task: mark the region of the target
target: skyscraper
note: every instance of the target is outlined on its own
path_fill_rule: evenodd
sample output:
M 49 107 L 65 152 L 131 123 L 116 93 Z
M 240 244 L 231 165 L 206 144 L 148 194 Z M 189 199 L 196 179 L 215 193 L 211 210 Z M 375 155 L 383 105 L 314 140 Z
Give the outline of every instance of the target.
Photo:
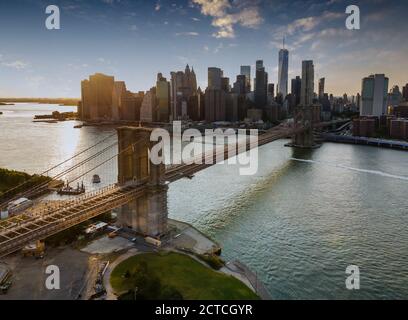
M 309 106 L 313 105 L 314 91 L 314 65 L 312 60 L 305 60 L 307 61 L 302 61 L 302 68 L 301 91 L 301 97 L 300 104 L 304 106 Z
M 403 87 L 402 91 L 403 99 L 406 101 L 408 101 L 408 84 L 407 84 Z
M 195 95 L 191 96 L 187 102 L 188 106 L 187 113 L 188 118 L 194 121 L 198 121 L 203 119 L 200 119 L 200 94 L 198 93 Z
M 181 114 L 179 103 L 180 98 L 183 94 L 184 73 L 181 71 L 177 71 L 179 72 L 171 72 L 171 117 L 173 121 L 178 119 Z
M 212 67 L 208 67 L 208 86 L 205 92 L 205 120 L 208 122 L 221 121 L 225 121 L 225 115 L 226 111 L 225 100 L 226 91 L 225 91 L 227 84 L 229 87 L 229 79 L 223 77 L 223 72 L 220 68 Z
M 300 104 L 301 92 L 301 80 L 300 76 L 296 76 L 296 78 L 291 80 L 291 93 L 293 98 L 294 96 L 294 100 L 295 106 L 296 106 Z
M 197 88 L 197 84 L 196 75 L 193 67 L 191 68 L 191 72 L 189 66 L 187 63 L 184 74 L 184 82 L 183 86 L 189 88 L 191 91 L 189 95 L 193 95 L 196 94 Z
M 222 77 L 221 80 L 221 89 L 225 92 L 227 93 L 230 92 L 230 79 L 227 77 Z
M 347 93 L 344 93 L 343 96 L 343 102 L 344 104 L 348 104 L 349 103 L 349 99 Z
M 100 73 L 95 74 L 90 76 L 89 80 L 85 80 L 81 82 L 82 105 L 82 115 L 84 120 L 112 120 L 112 100 L 114 85 L 114 77 L 105 75 Z
M 268 75 L 265 71 L 262 60 L 258 60 L 256 63 L 256 69 L 255 90 L 255 104 L 257 108 L 263 108 L 266 106 L 267 102 L 267 91 L 268 79 Z
M 147 91 L 144 96 L 140 111 L 140 121 L 145 122 L 156 122 L 157 120 L 157 109 L 156 92 L 156 88 L 154 87 Z
M 208 87 L 205 92 L 205 118 L 206 122 L 225 121 L 226 113 L 226 94 L 223 90 L 219 89 L 213 89 Z
M 236 81 L 233 86 L 233 89 L 234 93 L 242 95 L 247 93 L 246 88 L 247 90 L 247 85 L 246 76 L 244 75 L 238 75 L 236 79 Z
M 323 99 L 325 91 L 325 78 L 320 78 L 319 81 L 318 95 L 319 100 Z
M 360 116 L 375 116 L 379 117 L 386 113 L 386 104 L 388 91 L 388 87 L 389 79 L 383 74 L 377 74 L 364 78 L 362 82 L 361 103 Z
M 144 92 L 142 91 L 136 94 L 129 91 L 126 91 L 126 92 L 123 98 L 121 112 L 121 118 L 122 120 L 133 121 L 139 121 L 140 119 L 140 111 L 141 107 L 144 97 Z
M 196 75 L 193 68 L 190 71 L 189 65 L 186 65 L 185 71 L 171 72 L 171 119 L 175 120 L 181 117 L 181 111 L 182 107 L 181 105 L 182 101 L 188 100 L 190 96 L 197 94 L 197 86 Z
M 240 75 L 241 75 L 245 76 L 246 80 L 246 91 L 248 94 L 251 90 L 251 67 L 249 66 L 241 66 L 240 71 Z
M 360 93 L 357 93 L 356 98 L 356 106 L 358 111 L 360 110 L 361 102 L 361 97 Z
M 289 57 L 289 53 L 287 49 L 284 48 L 279 51 L 279 55 L 278 76 L 278 83 L 277 94 L 281 95 L 283 100 L 285 99 L 288 93 L 288 75 Z
M 208 88 L 213 89 L 221 89 L 222 85 L 223 71 L 219 68 L 213 67 L 209 67 L 208 70 Z
M 121 81 L 115 81 L 112 96 L 112 120 L 118 120 L 122 119 L 123 107 L 123 103 L 126 93 L 126 87 L 125 82 Z
M 268 95 L 271 95 L 273 98 L 275 95 L 275 87 L 274 83 L 269 83 L 268 86 Z
M 90 81 L 86 79 L 81 82 L 81 110 L 80 112 L 81 120 L 91 120 L 91 100 Z
M 157 76 L 156 87 L 156 96 L 158 108 L 158 112 L 157 119 L 160 122 L 168 122 L 169 120 L 170 108 L 170 84 L 167 80 L 167 79 L 163 77 L 161 73 L 160 72 Z
M 402 101 L 403 100 L 401 91 L 399 90 L 399 86 L 395 85 L 388 94 L 386 107 L 388 108 L 391 107 L 393 108 L 398 107 L 398 106 Z

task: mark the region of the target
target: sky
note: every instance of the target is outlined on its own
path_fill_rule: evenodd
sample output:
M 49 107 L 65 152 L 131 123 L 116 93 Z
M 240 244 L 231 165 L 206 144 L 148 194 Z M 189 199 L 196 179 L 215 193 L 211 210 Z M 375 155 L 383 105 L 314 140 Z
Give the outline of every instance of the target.
M 326 77 L 326 92 L 339 96 L 345 94 L 354 95 L 361 90 L 361 78 L 377 73 L 383 73 L 390 78 L 390 90 L 393 85 L 404 86 L 408 81 L 408 0 L 366 0 L 354 1 L 332 0 L 180 0 L 65 0 L 0 0 L 0 97 L 80 97 L 80 81 L 97 72 L 115 76 L 116 80 L 125 81 L 128 89 L 135 92 L 149 89 L 154 85 L 158 71 L 169 79 L 171 71 L 184 70 L 187 63 L 194 67 L 199 85 L 204 89 L 207 84 L 207 67 L 220 67 L 233 83 L 242 65 L 251 65 L 253 78 L 255 61 L 262 58 L 269 76 L 269 82 L 277 84 L 278 64 L 278 53 L 285 35 L 289 57 L 289 90 L 290 79 L 301 74 L 301 60 L 313 60 L 315 65 L 315 78 Z M 352 4 L 359 5 L 361 17 L 360 30 L 348 30 L 345 25 L 346 17 L 346 7 Z M 48 30 L 45 26 L 47 15 L 44 10 L 51 4 L 57 5 L 60 9 L 61 30 Z

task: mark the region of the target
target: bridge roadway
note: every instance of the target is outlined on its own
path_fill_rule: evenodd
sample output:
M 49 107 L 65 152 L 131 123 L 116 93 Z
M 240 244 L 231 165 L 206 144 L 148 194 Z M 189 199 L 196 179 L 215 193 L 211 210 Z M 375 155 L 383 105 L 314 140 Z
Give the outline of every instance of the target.
M 121 186 L 115 185 L 108 186 L 97 191 L 87 193 L 74 199 L 65 201 L 56 201 L 51 205 L 42 206 L 39 204 L 18 216 L 7 219 L 0 222 L 0 258 L 17 251 L 33 241 L 41 240 L 86 221 L 99 215 L 128 203 L 134 199 L 143 195 L 147 189 L 147 182 L 143 182 L 138 185 Z M 183 164 L 165 171 L 165 180 L 169 183 L 190 176 L 197 172 L 216 164 L 222 153 L 224 161 L 229 158 L 228 146 L 221 146 L 221 150 L 200 156 L 203 163 Z M 303 128 L 294 129 L 286 125 L 280 125 L 269 130 L 265 133 L 258 137 L 258 146 L 264 145 L 273 141 L 291 136 L 304 130 Z M 247 151 L 253 147 L 249 141 L 245 144 L 238 145 L 237 155 L 241 149 Z M 213 156 L 213 164 L 207 163 Z M 242 148 L 246 145 L 246 149 Z
M 221 158 L 225 160 L 229 159 L 231 157 L 228 145 L 217 148 L 215 153 L 212 151 L 199 157 L 193 164 L 185 164 L 174 166 L 170 169 L 166 170 L 165 179 L 169 182 L 173 182 L 182 178 L 188 177 L 217 163 L 217 159 Z M 288 137 L 304 130 L 303 128 L 295 129 L 282 125 L 280 125 L 267 131 L 258 137 L 258 142 L 256 147 L 264 145 L 274 141 Z M 238 152 L 231 156 L 235 156 L 241 152 L 238 151 L 243 150 L 248 151 L 254 147 L 249 140 L 245 143 L 238 144 L 237 149 Z

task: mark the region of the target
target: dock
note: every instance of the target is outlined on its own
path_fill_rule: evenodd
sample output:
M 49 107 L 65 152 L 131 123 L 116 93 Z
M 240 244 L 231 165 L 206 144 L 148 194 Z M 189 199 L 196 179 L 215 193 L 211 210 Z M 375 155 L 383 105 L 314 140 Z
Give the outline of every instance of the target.
M 408 150 L 408 142 L 405 141 L 391 140 L 375 138 L 363 137 L 348 136 L 344 135 L 329 134 L 325 133 L 327 134 L 322 134 L 322 138 L 326 141 L 340 143 L 344 143 L 364 145 L 401 150 Z

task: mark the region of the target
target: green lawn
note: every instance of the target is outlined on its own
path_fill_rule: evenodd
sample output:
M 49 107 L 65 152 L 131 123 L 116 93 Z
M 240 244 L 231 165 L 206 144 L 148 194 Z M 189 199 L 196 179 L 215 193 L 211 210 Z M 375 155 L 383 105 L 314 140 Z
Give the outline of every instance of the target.
M 183 254 L 175 253 L 147 253 L 134 256 L 120 263 L 112 272 L 110 281 L 112 286 L 117 293 L 121 293 L 134 289 L 134 281 L 132 281 L 143 263 L 151 273 L 160 280 L 163 286 L 168 286 L 174 288 L 181 293 L 184 300 L 232 300 L 259 299 L 256 294 L 241 282 L 233 277 L 215 271 L 205 266 L 188 256 Z

